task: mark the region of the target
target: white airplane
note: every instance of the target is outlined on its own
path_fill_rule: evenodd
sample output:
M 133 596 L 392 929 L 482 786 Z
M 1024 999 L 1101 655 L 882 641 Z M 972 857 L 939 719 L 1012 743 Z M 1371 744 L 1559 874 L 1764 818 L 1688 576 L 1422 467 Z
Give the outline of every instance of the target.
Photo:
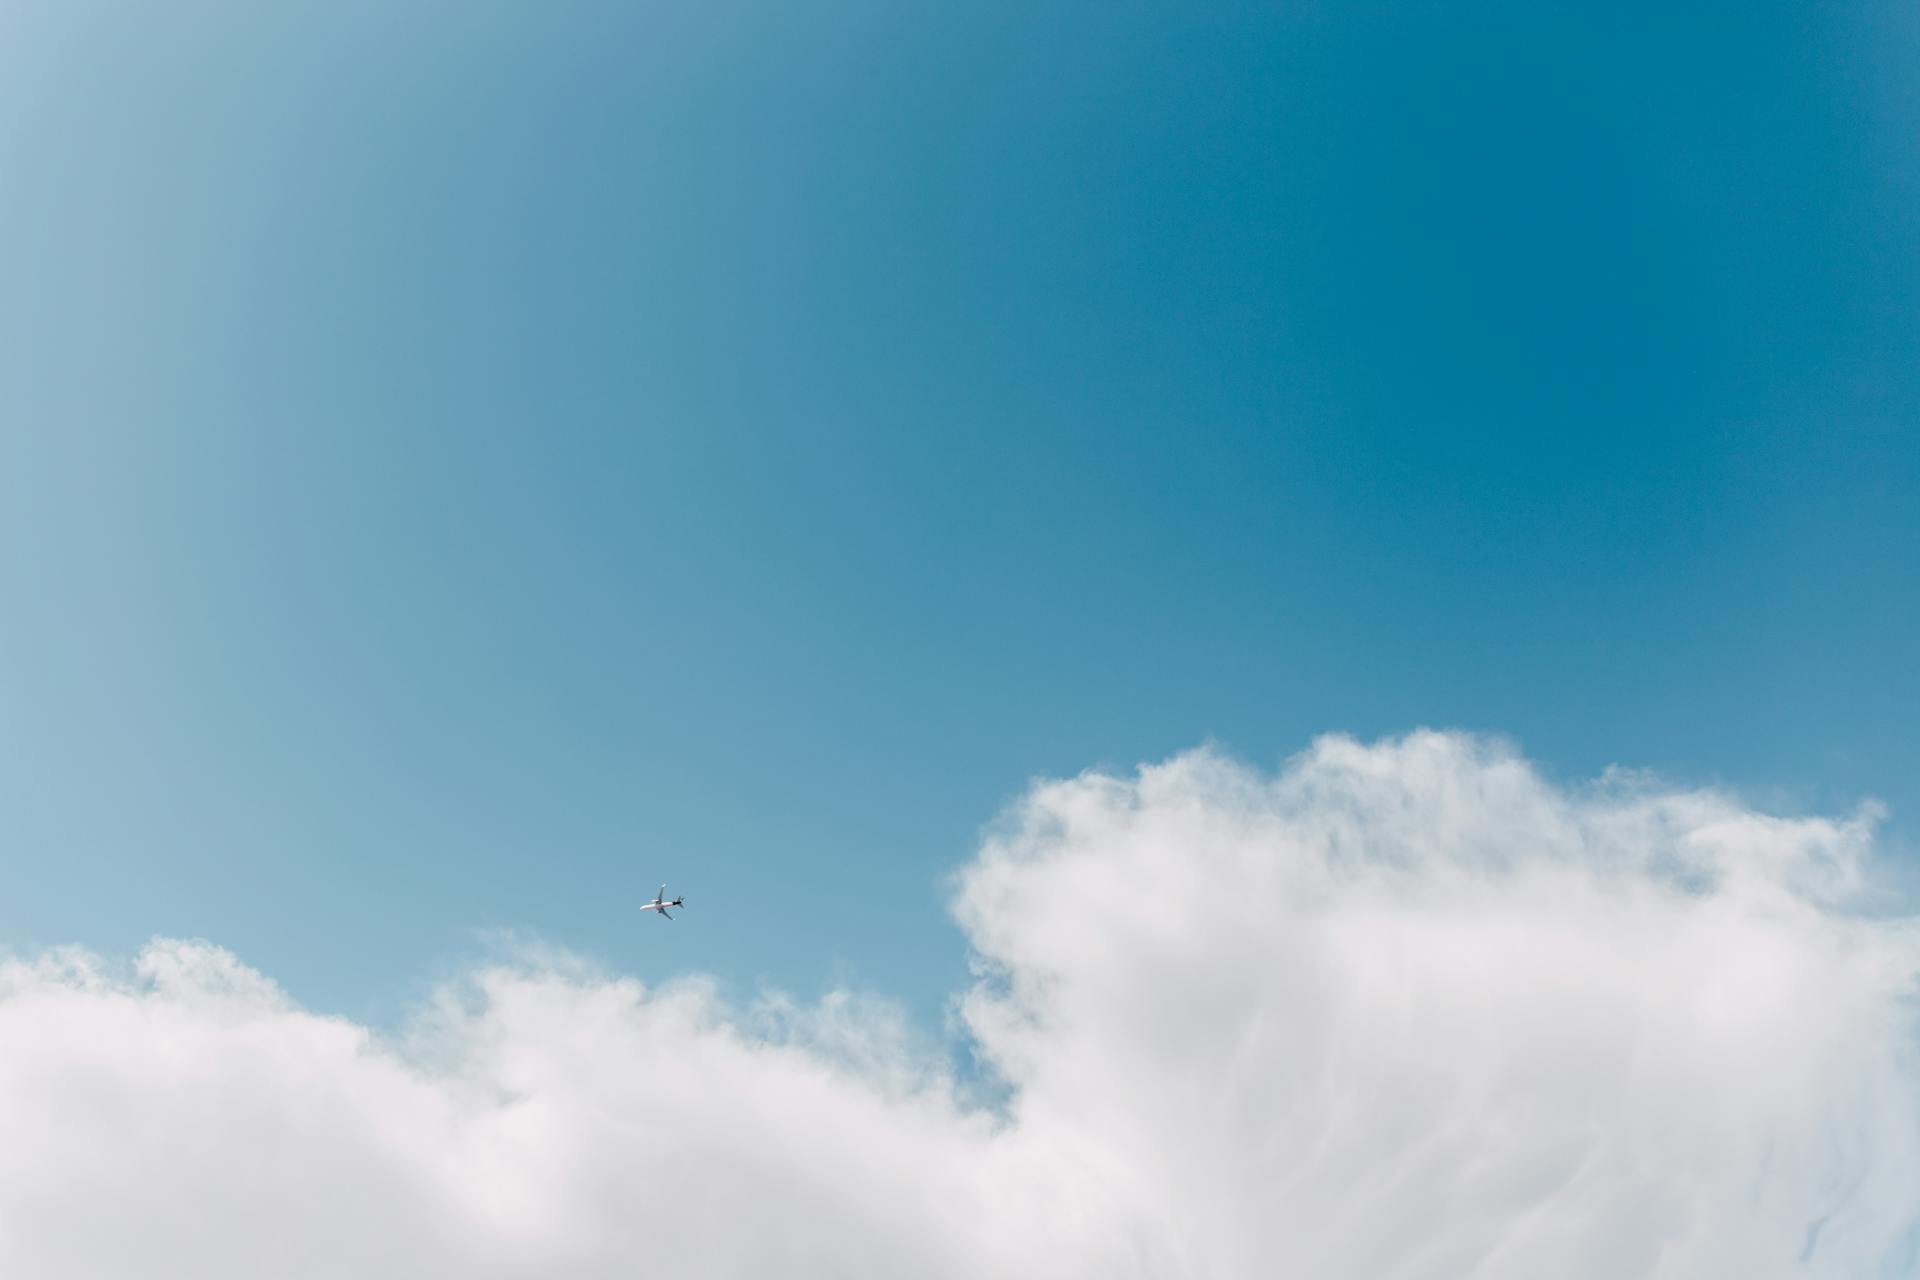
M 670 900 L 664 898 L 665 885 L 662 884 L 654 900 L 641 906 L 643 911 L 657 911 L 659 915 L 669 920 L 673 918 L 667 911 L 666 907 L 685 907 L 684 897 L 678 896 Z

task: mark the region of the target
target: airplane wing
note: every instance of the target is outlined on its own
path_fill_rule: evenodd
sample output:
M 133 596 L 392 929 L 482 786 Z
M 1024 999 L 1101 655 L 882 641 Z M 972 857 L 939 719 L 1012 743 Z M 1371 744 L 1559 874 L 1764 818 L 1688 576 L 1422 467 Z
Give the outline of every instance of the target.
M 658 909 L 661 916 L 669 920 L 673 918 L 666 910 L 664 907 Z
M 656 901 L 660 901 L 664 900 L 664 893 L 665 885 L 662 884 L 656 896 Z

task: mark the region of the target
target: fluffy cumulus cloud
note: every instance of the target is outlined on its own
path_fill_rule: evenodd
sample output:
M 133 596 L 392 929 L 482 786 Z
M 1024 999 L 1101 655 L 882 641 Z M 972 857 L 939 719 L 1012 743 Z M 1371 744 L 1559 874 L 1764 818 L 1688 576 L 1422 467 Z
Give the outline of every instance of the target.
M 1035 787 L 960 875 L 955 902 L 981 976 L 959 1007 L 976 1052 L 1005 1085 L 990 1105 L 974 1099 L 884 1007 L 849 998 L 731 1010 L 698 980 L 652 989 L 551 963 L 477 973 L 396 1038 L 298 1008 L 261 974 L 206 943 L 157 942 L 127 975 L 73 952 L 0 966 L 0 1274 L 19 1277 L 1242 1276 L 1414 1279 L 1912 1275 L 1920 1220 L 1920 1089 L 1912 1003 L 1920 930 L 1872 895 L 1872 814 L 1845 821 L 1769 818 L 1725 797 L 1622 776 L 1562 789 L 1495 744 L 1429 732 L 1373 746 L 1327 738 L 1273 775 L 1197 752 L 1127 777 L 1092 775 Z

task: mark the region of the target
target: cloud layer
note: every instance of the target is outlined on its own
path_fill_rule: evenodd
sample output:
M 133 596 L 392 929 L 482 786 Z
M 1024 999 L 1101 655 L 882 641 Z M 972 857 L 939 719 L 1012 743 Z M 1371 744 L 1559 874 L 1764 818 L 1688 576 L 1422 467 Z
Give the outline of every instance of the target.
M 1002 1106 L 973 1105 L 884 1005 L 847 997 L 731 1010 L 697 979 L 650 990 L 557 963 L 478 972 L 392 1041 L 294 1006 L 268 980 L 206 943 L 156 941 L 126 976 L 79 952 L 0 965 L 0 1274 L 28 1277 L 1223 1276 L 1424 1278 L 1912 1275 L 1920 1232 L 1920 1083 L 1911 997 L 1920 964 L 1920 929 L 1868 902 L 1873 814 L 1846 821 L 1768 818 L 1724 797 L 1616 775 L 1575 791 L 1554 786 L 1497 744 L 1424 732 L 1371 746 L 1329 737 L 1271 776 L 1200 751 L 1123 778 L 1095 774 L 1035 787 L 959 877 L 955 912 L 979 958 L 980 981 L 959 1005 L 978 1054 L 1008 1086 Z

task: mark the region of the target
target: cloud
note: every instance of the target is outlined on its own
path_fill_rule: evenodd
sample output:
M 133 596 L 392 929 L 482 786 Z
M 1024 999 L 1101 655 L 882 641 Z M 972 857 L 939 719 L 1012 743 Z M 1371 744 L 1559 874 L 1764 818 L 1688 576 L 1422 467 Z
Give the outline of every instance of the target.
M 0 1274 L 28 1277 L 1037 1276 L 1586 1277 L 1910 1275 L 1920 1234 L 1920 1117 L 1912 1003 L 1920 930 L 1871 899 L 1872 812 L 1847 820 L 1769 818 L 1726 797 L 1614 774 L 1587 788 L 1559 788 L 1496 743 L 1423 732 L 1372 746 L 1330 737 L 1270 776 L 1202 750 L 1123 778 L 1095 774 L 1034 787 L 957 879 L 955 910 L 978 957 L 979 982 L 959 1003 L 978 1055 L 1005 1079 L 1001 1105 L 976 1105 L 883 1002 L 840 995 L 806 1008 L 775 996 L 736 1011 L 698 979 L 650 989 L 563 963 L 505 966 L 471 975 L 395 1039 L 296 1007 L 267 979 L 207 943 L 156 941 L 127 976 L 78 951 L 0 965 Z

